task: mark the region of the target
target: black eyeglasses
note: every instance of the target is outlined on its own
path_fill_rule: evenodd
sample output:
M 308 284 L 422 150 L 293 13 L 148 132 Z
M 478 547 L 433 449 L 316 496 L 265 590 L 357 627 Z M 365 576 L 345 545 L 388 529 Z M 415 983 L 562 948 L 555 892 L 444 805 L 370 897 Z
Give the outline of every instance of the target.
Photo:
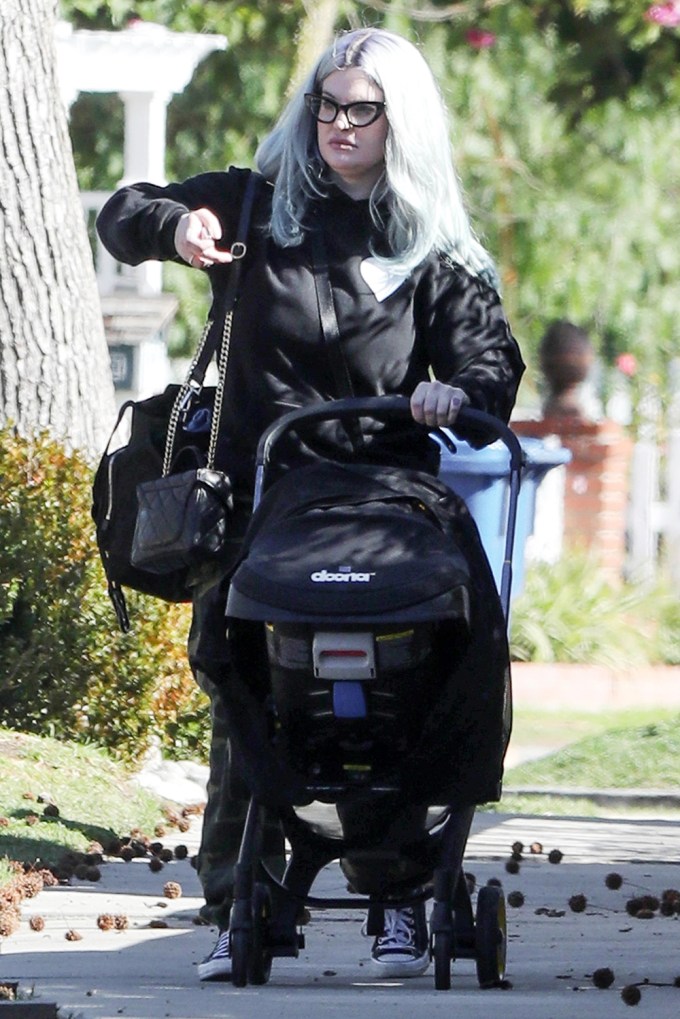
M 325 96 L 311 93 L 306 93 L 305 98 L 306 106 L 316 120 L 328 124 L 333 123 L 341 111 L 351 126 L 359 128 L 368 126 L 376 121 L 384 113 L 385 103 L 378 101 L 359 101 L 346 104 L 341 104 Z

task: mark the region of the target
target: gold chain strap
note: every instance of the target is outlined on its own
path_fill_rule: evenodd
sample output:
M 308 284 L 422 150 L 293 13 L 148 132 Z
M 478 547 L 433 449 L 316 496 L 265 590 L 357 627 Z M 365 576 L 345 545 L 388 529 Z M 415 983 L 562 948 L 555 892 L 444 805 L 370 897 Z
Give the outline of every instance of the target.
M 212 320 L 207 320 L 204 329 L 186 379 L 182 384 L 176 397 L 169 418 L 166 439 L 162 472 L 163 476 L 167 476 L 170 472 L 177 431 L 180 417 L 190 398 L 193 394 L 193 390 L 189 381 L 192 377 L 212 327 Z
M 230 346 L 233 310 L 226 315 L 224 325 L 218 365 L 218 383 L 216 389 L 213 408 L 207 463 L 209 470 L 214 468 L 226 379 L 226 375 Z
M 233 311 L 229 311 L 225 319 L 218 365 L 218 383 L 216 388 L 211 423 L 209 446 L 207 460 L 207 467 L 213 470 L 215 460 L 223 402 L 226 374 L 229 355 Z M 186 380 L 181 386 L 172 408 L 169 418 L 166 440 L 162 473 L 165 477 L 170 473 L 173 453 L 180 416 L 194 392 L 190 383 Z M 213 321 L 207 321 L 197 351 L 186 378 L 191 379 L 211 329 Z

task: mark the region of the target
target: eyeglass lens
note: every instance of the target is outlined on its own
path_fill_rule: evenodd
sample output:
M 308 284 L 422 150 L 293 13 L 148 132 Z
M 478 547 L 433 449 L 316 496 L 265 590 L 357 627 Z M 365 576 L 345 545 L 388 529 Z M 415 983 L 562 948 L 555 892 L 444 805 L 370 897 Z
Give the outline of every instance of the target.
M 332 123 L 342 111 L 351 126 L 358 127 L 368 126 L 379 118 L 384 108 L 384 102 L 360 101 L 347 104 L 340 104 L 328 97 L 311 94 L 306 94 L 305 98 L 308 109 L 316 119 L 324 123 Z

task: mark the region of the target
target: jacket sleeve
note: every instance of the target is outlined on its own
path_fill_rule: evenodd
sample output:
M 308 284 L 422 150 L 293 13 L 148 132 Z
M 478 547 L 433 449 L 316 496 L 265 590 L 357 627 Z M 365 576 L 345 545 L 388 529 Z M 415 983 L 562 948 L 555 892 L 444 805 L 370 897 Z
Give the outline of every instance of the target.
M 101 210 L 96 223 L 98 233 L 105 247 L 117 260 L 130 265 L 137 265 L 147 260 L 180 260 L 174 244 L 175 229 L 181 216 L 192 209 L 208 207 L 222 220 L 224 235 L 228 236 L 230 214 L 233 178 L 229 173 L 206 173 L 165 187 L 143 182 L 124 187 L 114 193 Z
M 482 280 L 469 274 L 465 269 L 442 262 L 421 299 L 418 329 L 426 340 L 431 367 L 436 378 L 462 389 L 467 395 L 473 408 L 487 412 L 507 422 L 514 405 L 520 381 L 525 368 L 518 345 L 511 332 L 497 292 Z

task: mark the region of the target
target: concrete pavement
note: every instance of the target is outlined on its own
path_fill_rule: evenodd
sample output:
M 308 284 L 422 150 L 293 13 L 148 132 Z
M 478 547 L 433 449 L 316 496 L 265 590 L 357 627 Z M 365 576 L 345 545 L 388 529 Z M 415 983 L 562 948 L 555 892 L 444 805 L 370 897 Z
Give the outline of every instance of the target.
M 155 874 L 144 860 L 105 863 L 100 883 L 52 887 L 23 903 L 21 929 L 0 944 L 0 981 L 18 981 L 23 992 L 34 989 L 36 1002 L 56 1002 L 62 1015 L 91 1019 L 218 1019 L 257 1015 L 259 1019 L 292 1019 L 319 1014 L 351 1018 L 363 1012 L 374 1017 L 409 1016 L 426 1009 L 432 1017 L 459 1014 L 484 1019 L 498 1011 L 506 1019 L 572 1019 L 600 1019 L 628 1014 L 620 993 L 625 984 L 642 984 L 640 1005 L 657 1019 L 676 1019 L 680 1014 L 680 988 L 671 986 L 680 973 L 680 916 L 637 919 L 625 912 L 630 897 L 680 887 L 680 827 L 676 822 L 561 819 L 477 814 L 466 854 L 466 870 L 475 874 L 478 886 L 493 877 L 501 879 L 506 892 L 522 892 L 525 904 L 508 908 L 508 977 L 512 988 L 480 991 L 473 961 L 461 960 L 453 964 L 453 990 L 434 991 L 432 973 L 409 981 L 376 980 L 369 961 L 371 940 L 361 937 L 361 913 L 314 911 L 306 929 L 307 946 L 298 959 L 274 959 L 269 985 L 236 989 L 230 984 L 199 984 L 195 966 L 213 945 L 215 931 L 193 923 L 201 902 L 198 881 L 188 861 L 173 861 Z M 315 894 L 344 894 L 344 880 L 337 866 L 331 866 L 320 875 Z M 519 840 L 527 847 L 517 875 L 504 870 L 512 844 Z M 125 930 L 100 931 L 96 919 L 104 913 L 127 918 Z M 616 979 L 608 990 L 598 990 L 591 979 L 594 969 L 610 967 Z M 197 825 L 190 833 L 162 840 L 166 845 L 183 841 L 193 854 L 199 834 Z M 181 885 L 181 898 L 166 899 L 162 889 L 169 880 Z M 614 870 L 622 876 L 623 886 L 615 891 L 606 887 L 605 876 Z M 587 908 L 577 914 L 568 907 L 571 896 L 584 894 Z M 30 917 L 43 916 L 45 927 L 39 933 L 29 928 Z M 547 853 L 557 847 L 564 855 L 560 864 L 548 863 Z M 542 842 L 543 854 L 529 855 L 529 844 Z M 67 931 L 77 931 L 81 940 L 66 940 Z

